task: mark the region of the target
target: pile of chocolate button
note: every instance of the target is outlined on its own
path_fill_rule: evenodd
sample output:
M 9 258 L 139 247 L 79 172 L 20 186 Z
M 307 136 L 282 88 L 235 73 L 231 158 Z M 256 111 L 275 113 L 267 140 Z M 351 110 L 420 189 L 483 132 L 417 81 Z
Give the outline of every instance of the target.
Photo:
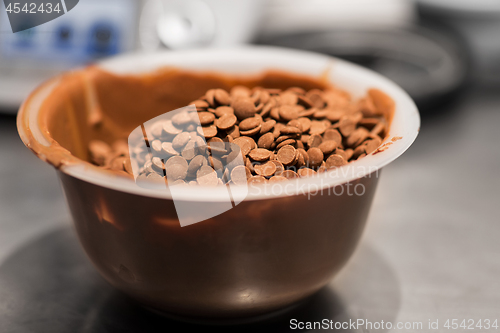
M 95 140 L 90 143 L 89 150 L 92 162 L 103 167 L 132 174 L 134 163 L 138 178 L 168 180 L 169 184 L 212 185 L 232 183 L 237 184 L 274 182 L 309 176 L 339 167 L 372 153 L 380 146 L 387 132 L 388 109 L 394 106 L 392 100 L 380 90 L 370 90 L 366 96 L 354 101 L 349 94 L 336 88 L 305 90 L 295 87 L 284 90 L 234 86 L 230 92 L 222 89 L 210 89 L 204 96 L 192 102 L 192 112 L 184 111 L 176 114 L 168 120 L 157 121 L 148 129 L 146 137 L 147 146 L 139 144 L 131 149 L 131 157 L 124 141 L 117 141 L 111 145 Z

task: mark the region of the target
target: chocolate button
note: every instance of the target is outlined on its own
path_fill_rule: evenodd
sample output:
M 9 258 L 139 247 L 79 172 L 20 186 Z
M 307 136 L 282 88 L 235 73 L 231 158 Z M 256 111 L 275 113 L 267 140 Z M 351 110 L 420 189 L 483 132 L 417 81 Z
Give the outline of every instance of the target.
M 275 174 L 276 170 L 276 165 L 271 161 L 269 161 L 263 164 L 258 164 L 254 165 L 254 169 L 257 174 L 266 177 L 270 177 Z
M 257 127 L 261 124 L 261 119 L 257 117 L 250 117 L 252 118 L 247 118 L 240 122 L 239 127 L 240 131 L 247 131 L 253 129 Z
M 327 155 L 331 153 L 337 148 L 338 144 L 333 140 L 326 140 L 321 143 L 318 148 L 323 152 L 323 154 Z
M 232 142 L 240 147 L 242 155 L 248 155 L 252 149 L 253 149 L 256 147 L 255 143 L 251 138 L 245 137 L 239 137 Z
M 190 134 L 186 132 L 183 132 L 179 134 L 173 139 L 172 144 L 173 148 L 177 150 L 181 149 L 188 143 L 191 138 Z
M 211 125 L 214 121 L 215 120 L 215 116 L 213 113 L 209 112 L 199 112 L 198 115 L 200 123 L 203 126 Z
M 274 176 L 269 179 L 269 183 L 274 183 L 278 182 L 287 181 L 288 179 L 284 177 L 280 176 Z
M 341 155 L 336 154 L 330 155 L 326 161 L 326 168 L 329 169 L 339 167 L 344 165 L 347 163 L 345 159 Z
M 207 165 L 208 162 L 207 161 L 205 157 L 201 155 L 198 155 L 194 157 L 189 163 L 187 173 L 188 171 L 188 175 L 192 177 L 196 175 L 196 173 L 203 165 Z
M 377 138 L 375 139 L 374 139 L 367 141 L 365 148 L 365 150 L 366 154 L 370 154 L 376 150 L 381 144 L 383 142 L 379 139 Z
M 323 161 L 324 155 L 322 151 L 318 148 L 310 148 L 307 152 L 309 159 L 309 165 L 314 168 L 317 167 L 319 167 Z
M 295 148 L 289 145 L 285 145 L 287 146 L 284 146 L 278 151 L 277 156 L 278 161 L 287 166 L 292 164 L 295 160 L 295 156 L 296 152 Z
M 260 176 L 252 176 L 252 177 L 248 179 L 248 184 L 253 184 L 257 185 L 259 184 L 263 184 L 267 183 L 267 179 L 265 177 L 258 175 Z
M 217 101 L 219 105 L 229 105 L 231 101 L 231 99 L 229 93 L 222 89 L 216 89 L 214 93 L 214 97 L 215 101 Z
M 297 110 L 297 109 L 290 105 L 284 105 L 279 108 L 279 113 L 280 119 L 281 119 L 288 122 L 289 121 L 295 119 L 296 119 L 299 117 L 299 113 Z
M 256 112 L 256 109 L 253 101 L 249 98 L 237 98 L 232 102 L 231 106 L 233 107 L 235 115 L 236 115 L 238 119 L 243 120 L 250 117 L 254 116 Z
M 247 155 L 253 160 L 259 162 L 261 162 L 269 160 L 271 153 L 269 150 L 261 148 L 257 148 L 252 150 L 251 150 L 249 154 Z
M 322 142 L 323 139 L 322 138 L 320 135 L 314 134 L 316 135 L 311 135 L 307 141 L 307 143 L 308 147 L 312 148 L 315 147 L 319 147 L 319 146 Z
M 298 175 L 301 177 L 307 177 L 312 176 L 316 174 L 316 171 L 313 170 L 309 168 L 302 168 L 298 170 Z
M 368 138 L 369 133 L 367 129 L 363 127 L 360 127 L 354 131 L 350 134 L 346 141 L 347 146 L 352 147 L 356 147 L 359 145 Z
M 204 164 L 197 172 L 197 180 L 198 184 L 206 186 L 216 186 L 218 183 L 218 177 L 217 173 L 211 166 L 205 165 Z
M 267 149 L 271 149 L 272 146 L 274 142 L 274 135 L 271 133 L 266 133 L 260 137 L 257 143 L 258 147 Z
M 197 130 L 198 134 L 206 139 L 209 139 L 216 136 L 217 134 L 217 127 L 214 125 L 209 125 L 211 126 L 202 127 L 198 127 Z
M 183 130 L 178 128 L 171 122 L 173 121 L 168 120 L 163 123 L 163 131 L 168 135 L 176 135 L 181 133 L 182 131 Z
M 223 130 L 227 130 L 231 128 L 236 124 L 237 118 L 234 114 L 226 113 L 227 114 L 223 114 L 220 118 L 215 121 L 216 126 L 220 129 Z
M 230 176 L 231 180 L 235 185 L 246 185 L 248 180 L 247 181 L 247 177 L 249 170 L 244 166 L 238 166 L 232 169 Z
M 221 106 L 217 108 L 214 113 L 215 113 L 215 116 L 220 117 L 221 117 L 225 114 L 234 114 L 234 110 L 232 107 L 226 106 Z
M 286 178 L 288 179 L 292 179 L 299 178 L 299 175 L 295 172 L 292 170 L 285 170 L 281 175 Z

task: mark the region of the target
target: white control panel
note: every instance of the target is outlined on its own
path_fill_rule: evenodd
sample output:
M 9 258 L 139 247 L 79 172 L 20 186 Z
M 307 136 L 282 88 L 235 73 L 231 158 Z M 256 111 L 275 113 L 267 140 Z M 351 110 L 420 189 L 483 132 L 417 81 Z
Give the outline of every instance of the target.
M 88 64 L 97 59 L 113 55 L 134 49 L 136 41 L 137 22 L 140 2 L 133 0 L 85 0 L 78 3 L 76 7 L 51 21 L 24 31 L 13 33 L 7 17 L 6 8 L 0 2 L 0 108 L 5 109 L 16 109 L 31 90 L 42 81 L 59 72 L 75 66 Z

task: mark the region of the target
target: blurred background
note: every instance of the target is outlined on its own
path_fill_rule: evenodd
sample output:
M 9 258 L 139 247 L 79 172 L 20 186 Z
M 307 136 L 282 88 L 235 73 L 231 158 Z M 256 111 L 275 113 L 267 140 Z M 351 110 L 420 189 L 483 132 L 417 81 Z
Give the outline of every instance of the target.
M 347 59 L 371 68 L 389 77 L 404 87 L 424 110 L 450 99 L 465 83 L 500 84 L 500 47 L 497 36 L 500 25 L 500 4 L 494 0 L 467 1 L 437 0 L 314 0 L 308 1 L 288 0 L 85 0 L 79 3 L 78 10 L 69 12 L 56 20 L 16 34 L 12 34 L 3 6 L 0 15 L 0 106 L 3 113 L 15 113 L 20 103 L 33 88 L 45 79 L 63 70 L 90 63 L 95 60 L 125 52 L 198 47 L 221 47 L 249 43 L 273 45 L 320 52 Z
M 354 317 L 367 316 L 373 319 L 406 320 L 491 319 L 500 313 L 500 227 L 498 223 L 500 191 L 498 133 L 500 121 L 500 1 L 493 0 L 97 0 L 81 0 L 77 7 L 55 21 L 15 34 L 10 29 L 4 6 L 0 9 L 0 332 L 68 332 L 84 326 L 84 332 L 121 332 L 123 320 L 144 332 L 155 331 L 156 322 L 114 296 L 96 305 L 90 296 L 109 291 L 98 282 L 76 282 L 79 276 L 96 278 L 73 245 L 74 235 L 53 231 L 68 228 L 70 218 L 53 170 L 30 154 L 20 141 L 15 125 L 15 115 L 21 102 L 42 81 L 62 71 L 122 53 L 198 47 L 223 47 L 247 44 L 271 45 L 319 52 L 349 60 L 377 71 L 398 83 L 413 97 L 422 113 L 422 129 L 413 147 L 400 159 L 385 169 L 361 248 L 334 284 L 314 302 L 315 311 L 301 313 L 304 318 L 332 318 L 340 313 Z M 49 292 L 35 282 L 64 274 L 49 275 L 43 268 L 72 271 Z M 57 259 L 67 246 L 72 249 L 64 262 Z M 285 324 L 272 327 L 272 332 L 287 331 Z M 21 279 L 31 275 L 38 280 Z M 65 301 L 63 308 L 55 299 Z

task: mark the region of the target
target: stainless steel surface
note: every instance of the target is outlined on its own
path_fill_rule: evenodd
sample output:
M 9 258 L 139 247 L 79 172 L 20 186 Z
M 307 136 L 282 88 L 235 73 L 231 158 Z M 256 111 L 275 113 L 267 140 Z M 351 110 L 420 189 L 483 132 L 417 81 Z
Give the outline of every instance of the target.
M 498 135 L 500 98 L 497 91 L 476 91 L 467 92 L 458 106 L 432 119 L 424 119 L 419 138 L 407 153 L 384 170 L 362 243 L 347 266 L 331 284 L 297 313 L 284 314 L 282 319 L 266 326 L 268 331 L 290 332 L 288 322 L 294 316 L 306 320 L 365 318 L 372 320 L 415 321 L 439 320 L 441 328 L 433 332 L 450 332 L 442 326 L 447 319 L 500 319 L 500 226 L 498 222 L 500 191 Z M 69 219 L 54 171 L 26 150 L 17 136 L 13 119 L 1 118 L 0 128 L 0 296 L 0 332 L 117 332 L 130 327 L 132 331 L 155 332 L 186 329 L 185 325 L 153 317 L 130 303 L 107 287 L 89 267 L 76 244 L 73 234 L 53 228 L 65 228 Z M 57 267 L 73 267 L 65 273 L 57 271 Z M 32 264 L 32 270 L 20 263 Z
M 0 260 L 0 265 L 16 248 L 49 229 L 64 225 L 69 225 L 70 218 L 57 177 L 54 171 L 30 152 L 21 141 L 17 132 L 14 116 L 0 116 Z

